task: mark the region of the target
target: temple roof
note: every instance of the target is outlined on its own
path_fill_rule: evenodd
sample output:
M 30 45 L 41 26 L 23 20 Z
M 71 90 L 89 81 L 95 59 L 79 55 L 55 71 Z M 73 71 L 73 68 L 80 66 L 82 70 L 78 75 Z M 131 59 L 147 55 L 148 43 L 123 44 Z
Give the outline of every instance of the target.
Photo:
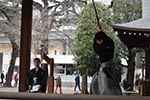
M 142 12 L 143 12 L 142 15 L 143 17 L 142 18 L 131 22 L 120 24 L 118 24 L 112 25 L 113 29 L 116 31 L 117 35 L 124 44 L 127 45 L 128 48 L 135 48 L 133 47 L 140 48 L 144 48 L 145 50 L 145 70 L 146 68 L 145 75 L 145 79 L 150 79 L 150 72 L 149 74 L 150 70 L 150 12 L 150 8 L 149 3 L 150 5 L 150 0 L 142 0 L 142 5 L 143 3 L 142 9 L 143 7 Z
M 114 30 L 115 32 L 116 30 L 117 35 L 124 44 L 128 46 L 126 47 L 133 48 L 135 47 L 140 48 L 148 48 L 146 47 L 150 48 L 150 21 L 150 8 L 149 3 L 150 5 L 150 0 L 142 0 L 142 18 L 140 19 L 125 23 L 120 24 L 116 24 L 112 25 L 112 26 Z
M 150 33 L 150 17 L 145 17 L 147 18 L 142 18 L 131 22 L 120 24 L 116 24 L 112 25 L 115 31 L 116 30 L 120 30 L 129 31 L 140 32 L 145 33 L 143 32 Z
M 128 46 L 126 47 L 133 48 L 135 47 L 140 48 L 146 48 L 148 43 L 150 42 L 150 17 L 146 17 L 148 18 L 142 18 L 131 22 L 120 24 L 116 24 L 112 25 L 113 28 L 115 32 L 116 30 L 117 35 L 124 44 Z

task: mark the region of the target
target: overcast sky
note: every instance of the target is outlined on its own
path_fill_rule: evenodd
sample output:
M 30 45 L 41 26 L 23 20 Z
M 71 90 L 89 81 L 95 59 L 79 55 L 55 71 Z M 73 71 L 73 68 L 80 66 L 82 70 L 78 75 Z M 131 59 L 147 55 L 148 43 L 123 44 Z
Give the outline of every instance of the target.
M 94 0 L 97 1 L 102 2 L 107 5 L 111 5 L 110 4 L 112 0 Z

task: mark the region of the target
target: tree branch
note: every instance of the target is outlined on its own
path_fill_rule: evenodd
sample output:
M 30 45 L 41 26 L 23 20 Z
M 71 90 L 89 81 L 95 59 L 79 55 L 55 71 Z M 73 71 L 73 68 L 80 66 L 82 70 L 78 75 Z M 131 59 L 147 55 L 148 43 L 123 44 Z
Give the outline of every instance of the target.
M 48 0 L 42 0 L 43 4 L 44 4 L 44 8 L 47 8 L 48 6 Z
M 3 13 L 1 14 L 5 14 L 4 15 L 10 23 L 11 21 L 11 20 L 4 10 L 0 9 L 0 11 Z
M 87 0 L 78 0 L 80 2 L 85 3 L 83 4 L 87 5 Z M 73 0 L 74 2 L 77 1 L 77 0 Z
M 43 8 L 42 5 L 37 2 L 33 1 L 33 6 L 37 9 L 41 11 L 42 11 Z
M 69 36 L 70 35 L 68 35 L 62 31 L 58 30 L 60 29 L 54 28 L 56 30 L 59 32 L 60 32 L 69 39 L 69 42 L 71 40 Z

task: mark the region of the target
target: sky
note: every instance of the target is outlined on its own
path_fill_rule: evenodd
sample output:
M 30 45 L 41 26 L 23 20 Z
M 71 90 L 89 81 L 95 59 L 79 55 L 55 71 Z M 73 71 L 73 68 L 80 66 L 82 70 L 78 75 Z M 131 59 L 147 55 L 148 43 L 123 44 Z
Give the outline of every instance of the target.
M 107 5 L 110 5 L 112 0 L 95 0 L 93 1 L 98 1 L 103 3 Z

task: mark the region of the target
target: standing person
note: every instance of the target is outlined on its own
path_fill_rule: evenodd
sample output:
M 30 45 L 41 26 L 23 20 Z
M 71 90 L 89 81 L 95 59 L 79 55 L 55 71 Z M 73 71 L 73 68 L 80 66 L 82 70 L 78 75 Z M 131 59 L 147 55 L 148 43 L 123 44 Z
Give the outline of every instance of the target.
M 141 80 L 140 77 L 141 73 L 137 74 L 136 74 L 135 87 L 135 91 L 139 92 L 139 85 Z
M 30 69 L 28 80 L 29 90 L 29 92 L 40 92 L 45 93 L 46 92 L 45 85 L 46 84 L 45 77 L 45 71 L 40 67 L 40 63 L 41 63 L 39 58 L 35 58 L 34 60 L 34 64 L 35 68 L 34 67 L 31 71 Z
M 4 72 L 2 70 L 1 75 L 1 85 L 5 84 L 4 83 L 4 77 L 5 79 L 4 74 Z
M 99 60 L 101 64 L 99 69 L 94 76 L 92 80 L 90 90 L 91 94 L 110 95 L 120 95 L 122 94 L 121 91 L 119 84 L 118 80 L 117 82 L 117 77 L 116 70 L 113 63 L 114 49 L 114 43 L 112 39 L 110 38 L 102 31 L 100 26 L 98 26 L 97 29 L 98 31 L 95 35 L 93 47 L 96 54 L 97 53 L 99 57 Z
M 129 90 L 131 88 L 129 82 L 127 81 L 127 77 L 123 80 L 123 84 L 122 85 L 125 91 Z
M 19 81 L 18 77 L 18 73 L 17 72 L 14 76 L 14 80 L 15 82 L 14 87 L 17 87 L 18 83 L 18 79 Z
M 57 92 L 58 86 L 60 90 L 60 94 L 62 94 L 62 89 L 61 84 L 62 86 L 61 79 L 60 75 L 59 74 L 55 80 L 56 80 L 56 86 L 55 93 L 57 93 Z
M 76 91 L 77 86 L 80 91 L 81 91 L 80 86 L 80 76 L 78 74 L 75 78 L 75 84 L 74 91 Z

